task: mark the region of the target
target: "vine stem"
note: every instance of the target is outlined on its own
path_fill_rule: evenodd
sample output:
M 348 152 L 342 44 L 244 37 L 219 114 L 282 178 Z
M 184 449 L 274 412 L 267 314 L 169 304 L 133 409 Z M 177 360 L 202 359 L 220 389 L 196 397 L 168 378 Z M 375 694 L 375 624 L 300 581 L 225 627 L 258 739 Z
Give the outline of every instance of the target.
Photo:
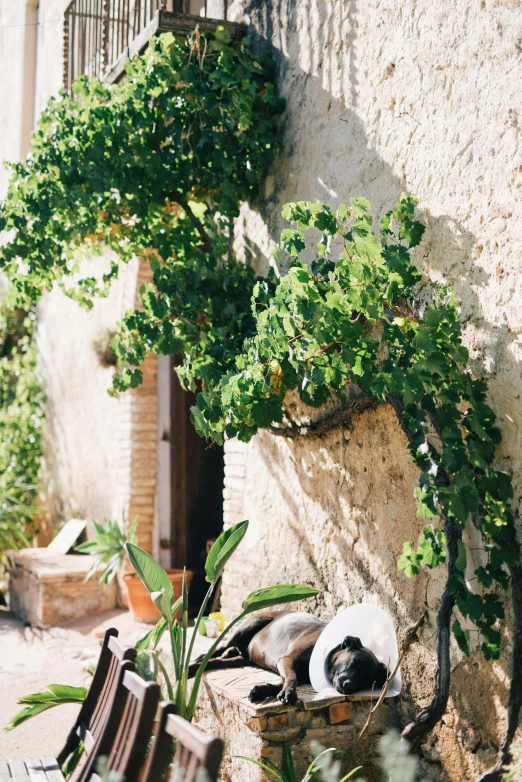
M 417 622 L 407 629 L 400 655 L 394 669 L 388 676 L 385 684 L 382 689 L 379 697 L 375 706 L 371 709 L 366 722 L 360 732 L 354 747 L 353 751 L 356 751 L 364 735 L 368 729 L 372 721 L 372 717 L 377 711 L 382 704 L 387 693 L 407 652 L 414 641 L 418 640 L 418 632 L 426 619 L 428 614 L 426 609 Z
M 422 740 L 433 728 L 442 717 L 447 707 L 451 674 L 450 655 L 451 618 L 455 603 L 455 596 L 446 589 L 442 597 L 437 616 L 438 642 L 437 656 L 438 660 L 438 666 L 435 695 L 430 705 L 419 714 L 402 732 L 402 737 L 408 740 L 414 747 L 418 747 Z M 448 581 L 455 571 L 455 564 L 458 554 L 458 542 L 461 538 L 461 532 L 454 525 L 449 518 L 445 517 L 445 532 L 447 540 L 447 563 Z
M 508 716 L 507 725 L 498 751 L 496 763 L 479 778 L 476 782 L 500 782 L 504 765 L 510 761 L 510 746 L 517 728 L 520 711 L 522 707 L 522 569 L 519 555 L 519 563 L 510 566 L 513 615 L 513 648 L 511 664 L 511 679 L 508 706 Z M 508 544 L 520 554 L 520 547 L 514 535 Z
M 438 645 L 437 654 L 438 666 L 435 695 L 429 706 L 418 714 L 414 721 L 403 730 L 402 734 L 414 747 L 418 747 L 423 739 L 433 728 L 445 713 L 449 696 L 449 690 L 451 674 L 450 651 L 451 619 L 455 603 L 455 595 L 445 587 L 437 615 Z M 447 583 L 456 570 L 455 565 L 458 555 L 458 543 L 462 537 L 462 533 L 448 517 L 444 516 L 444 524 L 447 543 Z M 387 400 L 392 406 L 395 412 L 399 423 L 410 443 L 413 439 L 413 433 L 405 422 L 402 404 L 398 398 L 390 395 Z M 450 479 L 445 469 L 440 466 L 437 459 L 437 474 L 435 479 L 438 484 L 446 486 L 450 485 Z M 438 456 L 430 446 L 434 458 Z
M 205 229 L 203 224 L 196 215 L 195 215 L 186 199 L 179 193 L 171 193 L 169 196 L 169 200 L 179 204 L 185 212 L 197 230 L 200 236 L 202 244 L 202 249 L 209 254 L 213 251 L 213 244 L 211 239 Z
M 379 403 L 377 398 L 371 394 L 364 392 L 353 397 L 345 407 L 325 417 L 304 426 L 295 425 L 282 427 L 270 426 L 269 430 L 273 435 L 293 438 L 298 437 L 305 437 L 318 436 L 330 430 L 343 424 L 347 427 L 354 416 L 362 413 L 367 410 L 376 408 Z

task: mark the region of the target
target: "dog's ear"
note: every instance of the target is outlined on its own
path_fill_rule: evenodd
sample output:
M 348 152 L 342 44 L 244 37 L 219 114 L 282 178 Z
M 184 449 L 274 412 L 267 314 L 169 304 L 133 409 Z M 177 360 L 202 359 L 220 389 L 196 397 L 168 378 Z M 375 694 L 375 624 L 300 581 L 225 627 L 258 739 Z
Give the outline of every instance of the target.
M 357 637 L 350 636 L 346 636 L 342 644 L 342 649 L 353 650 L 359 650 L 363 648 L 362 645 L 361 640 Z
M 387 680 L 388 676 L 388 669 L 384 664 L 379 662 L 377 666 L 375 681 L 375 685 L 382 688 L 385 684 Z

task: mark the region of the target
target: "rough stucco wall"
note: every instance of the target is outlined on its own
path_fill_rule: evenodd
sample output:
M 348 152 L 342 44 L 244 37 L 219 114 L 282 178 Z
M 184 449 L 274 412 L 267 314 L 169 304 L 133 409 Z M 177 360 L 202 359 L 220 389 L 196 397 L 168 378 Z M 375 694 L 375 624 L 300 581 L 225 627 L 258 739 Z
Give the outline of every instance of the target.
M 102 367 L 93 347 L 93 341 L 114 329 L 125 310 L 133 305 L 136 283 L 137 263 L 125 270 L 125 277 L 113 285 L 108 298 L 98 300 L 88 313 L 57 290 L 45 296 L 38 308 L 38 338 L 40 365 L 47 395 L 43 505 L 50 517 L 51 526 L 73 515 L 101 521 L 106 517 L 121 518 L 121 509 L 117 489 L 122 478 L 119 474 L 121 457 L 120 446 L 120 400 L 110 398 L 106 392 L 111 383 L 112 367 Z M 92 266 L 100 273 L 106 263 L 101 259 Z
M 522 74 L 522 14 L 515 0 L 434 4 L 426 0 L 398 4 L 382 0 L 339 2 L 264 2 L 234 2 L 231 13 L 248 21 L 258 46 L 272 45 L 278 62 L 279 89 L 289 102 L 282 126 L 286 150 L 268 176 L 259 204 L 244 207 L 238 223 L 237 244 L 241 256 L 265 273 L 283 223 L 279 210 L 286 201 L 317 200 L 335 205 L 357 195 L 368 197 L 376 216 L 390 208 L 403 190 L 417 194 L 427 234 L 414 259 L 428 280 L 450 285 L 462 302 L 461 316 L 474 370 L 489 379 L 491 404 L 497 413 L 504 437 L 497 466 L 513 471 L 517 507 L 522 491 L 520 436 L 522 413 L 520 360 L 522 316 L 520 308 L 522 232 L 520 222 L 522 96 L 518 87 Z M 444 571 L 410 581 L 396 571 L 396 562 L 404 541 L 416 538 L 424 523 L 416 517 L 412 493 L 418 478 L 390 409 L 360 416 L 349 432 L 337 431 L 315 440 L 287 441 L 261 432 L 245 450 L 242 462 L 234 446 L 226 450 L 226 521 L 249 518 L 252 525 L 242 547 L 228 564 L 223 591 L 225 608 L 234 612 L 247 591 L 263 584 L 295 580 L 312 583 L 325 591 L 316 609 L 327 620 L 343 605 L 373 599 L 393 614 L 401 631 L 428 606 L 430 621 L 404 665 L 403 723 L 431 700 L 434 672 L 435 617 Z M 477 654 L 466 660 L 453 648 L 452 698 L 448 714 L 430 739 L 426 754 L 443 762 L 425 767 L 425 775 L 455 780 L 474 779 L 491 762 L 503 730 L 507 695 L 510 643 L 506 635 L 504 655 L 499 662 L 486 664 Z

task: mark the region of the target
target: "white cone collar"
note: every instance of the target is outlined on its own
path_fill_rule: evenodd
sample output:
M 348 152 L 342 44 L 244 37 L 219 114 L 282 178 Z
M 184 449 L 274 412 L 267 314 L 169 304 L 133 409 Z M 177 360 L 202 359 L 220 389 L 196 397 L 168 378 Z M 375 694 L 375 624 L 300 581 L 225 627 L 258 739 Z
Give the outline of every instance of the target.
M 379 661 L 384 663 L 391 672 L 397 663 L 399 657 L 396 634 L 393 622 L 389 614 L 378 606 L 368 603 L 360 603 L 341 611 L 324 629 L 314 647 L 309 664 L 310 682 L 316 691 L 324 695 L 340 695 L 328 680 L 325 671 L 325 662 L 329 653 L 349 635 L 360 638 L 362 644 L 373 652 Z M 401 692 L 402 682 L 399 668 L 385 697 L 393 697 Z M 371 689 L 356 693 L 362 695 L 372 695 Z M 374 696 L 380 694 L 373 691 Z

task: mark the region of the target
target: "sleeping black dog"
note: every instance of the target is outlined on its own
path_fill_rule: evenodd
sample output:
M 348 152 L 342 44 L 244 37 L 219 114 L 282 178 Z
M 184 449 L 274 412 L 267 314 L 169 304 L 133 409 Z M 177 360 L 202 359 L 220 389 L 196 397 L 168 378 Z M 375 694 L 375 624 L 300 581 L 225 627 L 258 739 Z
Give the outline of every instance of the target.
M 256 685 L 248 696 L 251 701 L 256 702 L 275 696 L 284 703 L 293 704 L 297 701 L 296 686 L 310 683 L 309 662 L 315 644 L 325 627 L 325 623 L 310 614 L 284 611 L 262 611 L 247 618 L 234 629 L 228 639 L 215 650 L 206 670 L 212 670 L 243 666 L 248 662 L 277 673 L 282 677 L 282 685 L 269 683 Z M 373 687 L 377 690 L 383 687 L 388 677 L 388 670 L 369 649 L 363 647 L 359 637 L 346 636 L 342 643 L 330 651 L 325 662 L 325 672 L 329 681 L 339 693 L 349 695 Z M 189 675 L 194 676 L 203 655 L 191 667 Z

